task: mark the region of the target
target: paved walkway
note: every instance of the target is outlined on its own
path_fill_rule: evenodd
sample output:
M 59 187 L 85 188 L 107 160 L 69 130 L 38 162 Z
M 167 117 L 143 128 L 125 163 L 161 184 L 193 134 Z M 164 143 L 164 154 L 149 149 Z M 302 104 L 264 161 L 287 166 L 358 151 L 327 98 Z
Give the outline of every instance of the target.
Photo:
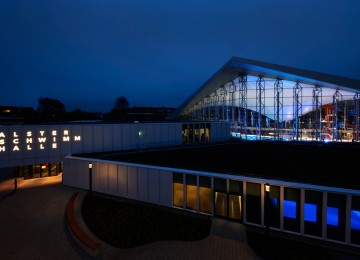
M 11 192 L 14 187 L 14 180 L 0 183 L 0 259 L 84 259 L 85 255 L 74 244 L 66 232 L 64 226 L 64 216 L 66 205 L 73 193 L 81 190 L 61 185 L 61 176 L 27 180 L 18 180 L 18 190 Z M 191 242 L 177 241 L 162 241 L 149 244 L 130 249 L 119 249 L 102 242 L 102 259 L 129 259 L 133 260 L 144 259 L 148 260 L 155 259 L 198 259 L 250 259 L 259 259 L 243 238 L 237 239 L 229 238 L 228 234 L 216 231 L 203 240 Z M 220 225 L 225 224 L 220 221 Z

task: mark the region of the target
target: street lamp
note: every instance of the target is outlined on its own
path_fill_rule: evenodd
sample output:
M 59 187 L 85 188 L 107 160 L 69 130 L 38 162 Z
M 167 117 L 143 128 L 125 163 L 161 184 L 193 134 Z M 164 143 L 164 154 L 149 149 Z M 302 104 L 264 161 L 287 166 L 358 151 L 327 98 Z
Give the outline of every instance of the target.
M 91 196 L 92 194 L 92 162 L 89 162 L 88 166 L 89 172 L 89 192 Z
M 269 203 L 270 187 L 269 183 L 266 183 L 265 186 L 265 218 L 266 230 L 266 234 L 269 234 Z

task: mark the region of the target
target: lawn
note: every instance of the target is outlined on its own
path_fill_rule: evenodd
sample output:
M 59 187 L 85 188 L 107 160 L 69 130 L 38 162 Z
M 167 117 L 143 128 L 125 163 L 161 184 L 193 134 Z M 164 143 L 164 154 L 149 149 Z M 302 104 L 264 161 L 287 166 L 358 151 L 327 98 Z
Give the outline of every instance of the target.
M 166 240 L 194 241 L 203 239 L 210 234 L 211 224 L 211 220 L 209 217 L 174 209 L 165 209 L 158 206 L 130 201 L 121 201 L 107 198 L 95 195 L 86 195 L 82 205 L 82 216 L 88 228 L 102 240 L 111 245 L 120 248 L 130 248 L 157 241 Z

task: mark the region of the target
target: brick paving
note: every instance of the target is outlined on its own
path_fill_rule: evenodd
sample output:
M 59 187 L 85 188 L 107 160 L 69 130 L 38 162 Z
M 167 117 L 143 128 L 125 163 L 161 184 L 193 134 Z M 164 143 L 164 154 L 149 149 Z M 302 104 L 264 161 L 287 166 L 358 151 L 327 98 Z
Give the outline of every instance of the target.
M 81 190 L 61 185 L 61 175 L 54 177 L 18 181 L 18 190 L 12 192 L 14 185 L 13 180 L 0 183 L 0 259 L 67 259 L 67 260 L 88 258 L 74 243 L 65 231 L 64 218 L 66 205 L 73 193 Z M 229 238 L 219 233 L 209 235 L 203 240 L 190 242 L 180 241 L 161 241 L 129 249 L 118 249 L 102 242 L 102 252 L 99 259 L 127 259 L 131 260 L 144 259 L 198 259 L 245 259 L 254 260 L 259 258 L 243 239 L 238 240 Z

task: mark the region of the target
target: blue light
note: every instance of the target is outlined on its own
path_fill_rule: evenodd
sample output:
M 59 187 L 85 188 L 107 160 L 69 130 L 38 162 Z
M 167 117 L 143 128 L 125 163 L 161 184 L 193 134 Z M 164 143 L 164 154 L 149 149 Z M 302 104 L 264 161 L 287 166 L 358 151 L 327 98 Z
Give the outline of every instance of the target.
M 334 226 L 338 226 L 338 208 L 331 207 L 327 207 L 327 224 L 330 225 Z
M 296 218 L 296 203 L 297 202 L 293 201 L 284 200 L 284 217 L 291 218 L 297 219 Z
M 360 211 L 352 210 L 351 213 L 351 229 L 356 230 L 360 230 Z
M 273 205 L 277 208 L 278 208 L 278 199 L 276 198 L 270 198 Z
M 317 207 L 315 204 L 311 204 L 305 203 L 304 214 L 304 220 L 307 221 L 316 223 L 316 219 Z

